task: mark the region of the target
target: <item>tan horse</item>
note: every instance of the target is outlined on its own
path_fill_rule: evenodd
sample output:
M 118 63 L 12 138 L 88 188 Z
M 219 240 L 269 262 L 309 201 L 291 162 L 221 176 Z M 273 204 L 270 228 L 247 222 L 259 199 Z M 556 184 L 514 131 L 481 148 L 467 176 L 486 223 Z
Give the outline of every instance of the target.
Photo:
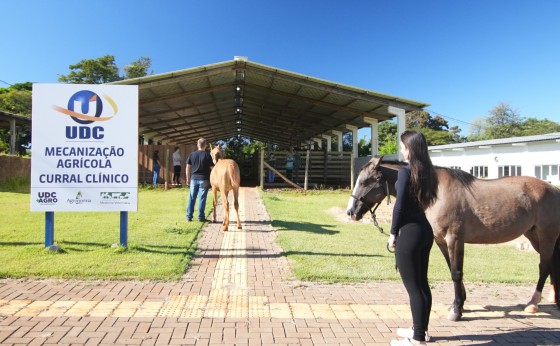
M 234 160 L 222 158 L 221 146 L 217 144 L 211 151 L 211 155 L 215 165 L 212 170 L 210 176 L 210 181 L 214 196 L 213 222 L 217 222 L 216 221 L 217 192 L 220 191 L 224 210 L 223 230 L 228 232 L 229 220 L 229 206 L 228 195 L 229 191 L 233 191 L 234 201 L 234 206 L 237 218 L 237 228 L 242 229 L 240 221 L 238 209 L 239 207 L 238 198 L 240 183 L 240 170 L 238 165 Z

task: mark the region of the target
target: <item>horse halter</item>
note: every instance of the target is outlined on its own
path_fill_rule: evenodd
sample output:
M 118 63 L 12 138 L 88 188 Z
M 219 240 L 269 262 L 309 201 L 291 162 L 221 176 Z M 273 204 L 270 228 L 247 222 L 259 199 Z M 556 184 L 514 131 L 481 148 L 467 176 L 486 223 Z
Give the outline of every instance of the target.
M 368 203 L 365 198 L 374 188 L 376 186 L 371 186 L 365 193 L 358 197 L 353 194 L 350 196 L 361 202 L 367 207 L 371 214 L 375 226 L 376 226 L 380 233 L 384 233 L 383 228 L 379 224 L 376 218 L 375 212 L 381 203 L 382 202 L 376 202 L 373 206 Z M 390 203 L 390 193 L 388 180 L 383 177 L 378 181 L 384 187 L 383 192 L 387 198 L 387 205 L 391 204 Z M 382 180 L 386 181 L 384 185 L 380 182 Z

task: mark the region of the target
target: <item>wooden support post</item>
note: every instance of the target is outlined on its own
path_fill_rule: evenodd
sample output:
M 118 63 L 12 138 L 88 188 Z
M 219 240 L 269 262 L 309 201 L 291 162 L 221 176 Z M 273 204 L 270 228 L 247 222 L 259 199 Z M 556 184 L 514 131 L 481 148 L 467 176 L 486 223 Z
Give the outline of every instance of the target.
M 264 189 L 264 160 L 265 150 L 263 149 L 260 150 L 259 165 L 259 178 L 260 188 L 263 189 Z
M 169 163 L 169 148 L 170 147 L 166 146 L 165 157 L 165 165 L 164 184 L 164 189 L 167 190 L 168 188 L 168 182 L 170 179 L 169 174 L 170 176 Z
M 307 191 L 308 187 L 308 177 L 309 169 L 310 155 L 310 151 L 311 150 L 307 149 L 306 154 L 305 174 L 304 183 L 304 190 Z
M 354 189 L 354 164 L 355 158 L 354 160 L 354 155 L 351 155 L 350 166 L 350 188 L 352 192 Z

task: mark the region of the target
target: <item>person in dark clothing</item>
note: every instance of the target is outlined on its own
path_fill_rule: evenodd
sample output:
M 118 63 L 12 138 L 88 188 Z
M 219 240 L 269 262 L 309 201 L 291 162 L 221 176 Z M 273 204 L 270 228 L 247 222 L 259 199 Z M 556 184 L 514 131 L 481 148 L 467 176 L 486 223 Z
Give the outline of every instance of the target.
M 210 188 L 210 184 L 209 180 L 211 170 L 214 164 L 210 153 L 205 150 L 206 146 L 206 142 L 204 138 L 200 138 L 197 142 L 197 146 L 198 150 L 191 153 L 187 159 L 186 164 L 186 183 L 190 189 L 189 199 L 187 207 L 186 217 L 189 222 L 192 221 L 194 213 L 194 208 L 197 197 L 199 198 L 198 209 L 198 220 L 202 222 L 206 222 L 205 209 L 207 194 Z
M 274 154 L 272 153 L 270 153 L 268 161 L 271 167 L 272 167 L 276 169 L 276 158 Z M 275 177 L 275 172 L 269 169 L 268 172 L 268 182 L 270 183 L 274 183 Z
M 157 150 L 155 150 L 153 154 L 153 175 L 152 184 L 155 188 L 157 186 L 159 175 L 161 165 L 160 164 L 159 151 Z
M 178 186 L 176 185 L 180 185 L 181 164 L 181 156 L 179 147 L 175 147 L 172 157 L 174 169 L 173 178 L 173 185 Z
M 298 183 L 299 181 L 299 171 L 301 164 L 301 155 L 298 149 L 298 148 L 293 147 L 294 157 L 293 170 L 294 178 L 294 182 Z
M 292 176 L 294 165 L 294 154 L 292 150 L 289 150 L 286 157 L 285 168 L 286 172 L 286 176 L 291 182 L 293 179 L 293 174 Z
M 391 232 L 388 242 L 390 246 L 395 247 L 396 262 L 401 278 L 409 296 L 410 305 L 413 322 L 412 328 L 398 328 L 397 335 L 405 339 L 391 341 L 391 346 L 406 345 L 425 345 L 429 337 L 427 333 L 432 303 L 432 296 L 428 281 L 428 271 L 429 257 L 433 242 L 433 236 L 432 229 L 423 211 L 435 202 L 437 195 L 437 187 L 438 183 L 436 173 L 427 151 L 427 141 L 422 133 L 415 131 L 405 131 L 401 136 L 401 152 L 409 164 L 398 171 L 398 179 L 395 185 L 397 198 L 393 210 Z

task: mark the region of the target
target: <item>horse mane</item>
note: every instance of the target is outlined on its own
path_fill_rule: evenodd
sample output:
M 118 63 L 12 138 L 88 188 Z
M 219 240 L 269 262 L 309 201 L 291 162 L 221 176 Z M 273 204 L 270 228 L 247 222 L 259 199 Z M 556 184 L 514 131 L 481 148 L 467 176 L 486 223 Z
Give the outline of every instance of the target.
M 465 189 L 471 191 L 472 184 L 478 179 L 469 173 L 458 169 L 454 169 L 446 167 L 434 166 L 437 172 L 442 172 L 449 175 L 453 179 L 458 181 Z M 382 160 L 380 165 L 392 169 L 397 170 L 401 167 L 408 165 L 408 163 L 396 160 Z M 371 160 L 361 169 L 367 169 L 375 163 Z
M 471 187 L 473 183 L 473 182 L 478 179 L 471 174 L 462 170 L 458 169 L 454 169 L 446 167 L 435 166 L 436 170 L 443 170 L 453 178 L 457 180 L 466 188 L 470 190 Z

